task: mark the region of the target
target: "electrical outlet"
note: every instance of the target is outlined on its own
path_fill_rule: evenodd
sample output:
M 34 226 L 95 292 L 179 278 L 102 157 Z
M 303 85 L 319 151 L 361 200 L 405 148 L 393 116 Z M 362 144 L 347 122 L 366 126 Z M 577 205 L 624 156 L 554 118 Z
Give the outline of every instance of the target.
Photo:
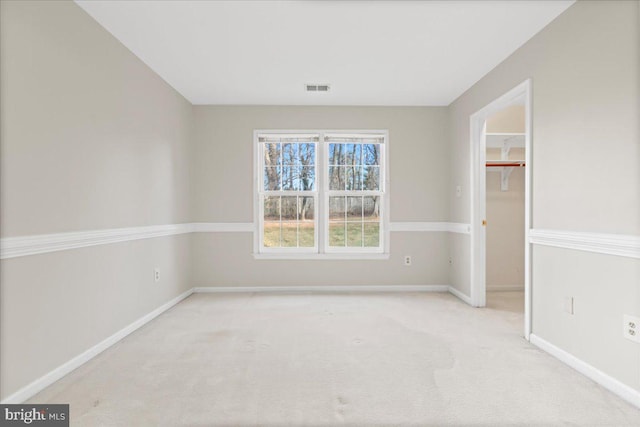
M 154 280 L 156 283 L 160 281 L 160 272 L 158 268 L 154 269 Z
M 629 315 L 624 315 L 623 317 L 624 337 L 630 340 L 640 343 L 640 317 L 637 317 Z
M 574 313 L 574 301 L 573 297 L 566 297 L 564 300 L 564 311 L 569 314 L 573 315 Z
M 453 260 L 452 257 L 449 257 L 448 259 L 449 265 L 452 265 L 453 264 Z
M 404 258 L 404 265 L 407 266 L 411 266 L 412 264 L 412 260 L 411 256 L 407 255 Z

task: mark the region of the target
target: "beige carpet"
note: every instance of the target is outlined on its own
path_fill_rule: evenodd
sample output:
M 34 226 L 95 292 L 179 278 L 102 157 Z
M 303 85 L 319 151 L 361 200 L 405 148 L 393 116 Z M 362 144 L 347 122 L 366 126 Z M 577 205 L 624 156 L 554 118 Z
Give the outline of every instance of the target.
M 104 426 L 166 426 L 322 425 L 511 426 L 640 426 L 640 411 L 522 339 L 522 293 L 489 293 L 489 308 L 473 310 L 449 294 L 402 293 L 386 294 L 195 294 L 32 399 L 33 403 L 71 403 L 71 425 Z

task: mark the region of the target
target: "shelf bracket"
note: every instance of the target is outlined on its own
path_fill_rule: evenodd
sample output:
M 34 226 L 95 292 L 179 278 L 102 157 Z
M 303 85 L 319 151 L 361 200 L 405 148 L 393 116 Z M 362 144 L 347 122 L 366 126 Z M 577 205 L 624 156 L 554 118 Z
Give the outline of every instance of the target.
M 506 167 L 501 169 L 501 191 L 508 191 L 509 187 L 509 177 L 513 171 L 513 167 Z M 508 160 L 511 147 L 511 145 L 508 138 L 503 143 L 501 151 L 501 160 Z
M 509 177 L 513 171 L 515 167 L 503 167 L 501 171 L 501 191 L 508 191 L 509 187 Z
M 508 160 L 511 147 L 509 141 L 504 141 L 503 145 L 501 149 L 501 159 L 504 160 Z

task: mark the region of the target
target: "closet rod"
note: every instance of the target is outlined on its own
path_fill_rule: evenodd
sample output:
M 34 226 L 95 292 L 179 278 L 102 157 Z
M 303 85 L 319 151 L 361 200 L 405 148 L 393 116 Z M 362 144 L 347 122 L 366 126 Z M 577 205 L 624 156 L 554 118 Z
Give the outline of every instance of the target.
M 504 163 L 491 163 L 487 162 L 486 167 L 525 167 L 525 163 L 524 162 Z

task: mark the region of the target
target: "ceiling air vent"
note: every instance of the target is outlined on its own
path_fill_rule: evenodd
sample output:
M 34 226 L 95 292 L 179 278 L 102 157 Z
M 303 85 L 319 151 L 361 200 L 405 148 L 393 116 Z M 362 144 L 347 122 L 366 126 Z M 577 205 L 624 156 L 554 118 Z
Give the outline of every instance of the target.
M 330 85 L 326 84 L 307 84 L 306 83 L 305 88 L 307 92 L 328 92 L 330 89 Z

